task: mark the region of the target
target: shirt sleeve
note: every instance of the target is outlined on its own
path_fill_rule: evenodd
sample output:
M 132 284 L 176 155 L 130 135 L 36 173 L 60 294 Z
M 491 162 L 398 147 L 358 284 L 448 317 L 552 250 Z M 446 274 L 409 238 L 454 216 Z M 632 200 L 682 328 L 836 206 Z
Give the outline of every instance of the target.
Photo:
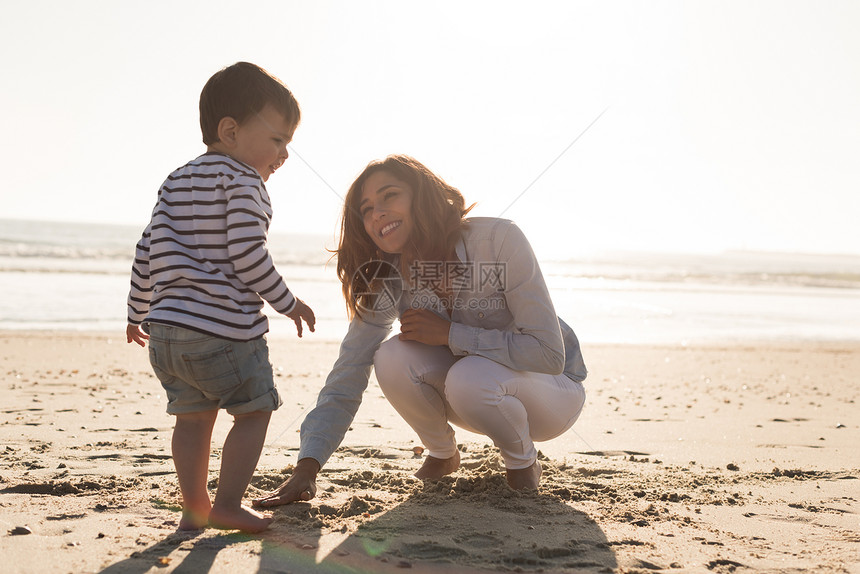
M 132 266 L 130 290 L 128 297 L 128 324 L 139 325 L 148 314 L 152 295 L 152 289 L 149 264 L 151 222 L 145 230 L 136 246 L 134 261 Z
M 314 458 L 322 467 L 341 443 L 354 418 L 362 400 L 362 395 L 367 386 L 376 351 L 391 331 L 394 316 L 369 315 L 362 318 L 356 317 L 352 321 L 340 347 L 339 355 L 319 394 L 315 408 L 309 412 L 301 426 L 301 444 L 299 458 Z
M 490 329 L 453 322 L 449 332 L 449 346 L 454 355 L 479 355 L 516 370 L 553 374 L 562 374 L 565 363 L 565 351 L 560 325 L 547 287 L 535 255 L 526 237 L 518 227 L 511 223 L 502 237 L 497 252 L 497 263 L 504 266 L 504 285 L 503 292 L 505 303 L 513 318 L 513 329 L 507 330 Z
M 227 220 L 227 250 L 236 275 L 241 282 L 265 300 L 278 312 L 284 314 L 289 313 L 297 301 L 276 269 L 267 247 L 267 234 L 269 218 L 263 208 L 260 188 L 247 185 L 242 185 L 228 191 Z

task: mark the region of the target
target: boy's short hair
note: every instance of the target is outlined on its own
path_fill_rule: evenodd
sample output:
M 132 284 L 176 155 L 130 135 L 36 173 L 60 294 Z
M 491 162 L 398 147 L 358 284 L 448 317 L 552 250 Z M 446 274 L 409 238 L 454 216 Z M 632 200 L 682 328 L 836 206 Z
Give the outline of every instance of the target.
M 297 101 L 288 88 L 277 78 L 259 66 L 246 62 L 238 62 L 215 73 L 206 83 L 201 93 L 199 105 L 201 129 L 204 143 L 208 145 L 218 142 L 218 125 L 222 118 L 231 117 L 241 124 L 253 114 L 259 112 L 268 104 L 276 108 L 295 129 L 300 120 L 300 109 Z

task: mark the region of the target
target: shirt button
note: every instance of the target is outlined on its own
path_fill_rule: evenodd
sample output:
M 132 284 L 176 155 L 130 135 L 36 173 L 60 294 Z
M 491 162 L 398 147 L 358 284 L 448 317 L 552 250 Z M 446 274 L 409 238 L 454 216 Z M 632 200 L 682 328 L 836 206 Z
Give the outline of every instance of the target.
M 479 312 L 478 315 L 479 318 L 483 319 L 485 315 L 484 314 L 483 312 Z

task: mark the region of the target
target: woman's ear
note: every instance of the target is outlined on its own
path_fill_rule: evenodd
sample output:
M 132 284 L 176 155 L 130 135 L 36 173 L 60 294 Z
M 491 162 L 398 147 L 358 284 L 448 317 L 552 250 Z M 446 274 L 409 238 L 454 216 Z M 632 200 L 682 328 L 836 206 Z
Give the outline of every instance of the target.
M 219 141 L 227 147 L 232 147 L 236 145 L 236 134 L 239 126 L 235 119 L 226 115 L 219 121 L 217 131 Z

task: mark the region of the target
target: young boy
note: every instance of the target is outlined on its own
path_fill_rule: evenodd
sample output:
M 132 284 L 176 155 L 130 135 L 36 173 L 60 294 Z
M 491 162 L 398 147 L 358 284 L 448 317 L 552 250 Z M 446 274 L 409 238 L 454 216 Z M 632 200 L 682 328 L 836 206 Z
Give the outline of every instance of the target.
M 264 182 L 288 159 L 287 146 L 300 120 L 300 108 L 289 89 L 257 65 L 240 62 L 213 75 L 200 93 L 200 121 L 207 152 L 172 173 L 161 186 L 151 220 L 137 246 L 128 301 L 127 340 L 143 346 L 148 339 L 151 364 L 168 397 L 167 412 L 177 416 L 171 448 L 184 504 L 179 529 L 200 529 L 207 525 L 256 533 L 267 528 L 272 519 L 240 504 L 259 459 L 271 414 L 282 402 L 275 387 L 264 334 L 268 331 L 268 320 L 262 312 L 263 301 L 294 320 L 301 338 L 303 319 L 313 332 L 315 320 L 312 310 L 290 292 L 267 251 L 266 241 L 272 210 Z M 234 416 L 234 423 L 224 443 L 218 489 L 213 503 L 207 489 L 211 435 L 219 408 Z

